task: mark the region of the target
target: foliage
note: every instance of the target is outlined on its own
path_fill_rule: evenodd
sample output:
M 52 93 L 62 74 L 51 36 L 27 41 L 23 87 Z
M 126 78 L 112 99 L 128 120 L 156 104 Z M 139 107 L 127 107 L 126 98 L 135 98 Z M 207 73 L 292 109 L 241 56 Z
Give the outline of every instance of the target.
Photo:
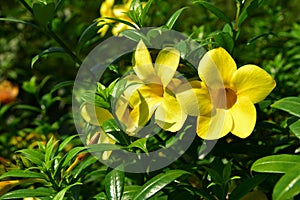
M 126 17 L 121 19 L 105 18 L 110 31 L 115 24 L 126 24 L 129 28 L 119 33 L 118 37 L 122 37 L 138 42 L 142 39 L 146 45 L 152 44 L 158 35 L 165 30 L 174 30 L 187 35 L 188 40 L 192 40 L 208 51 L 221 46 L 233 57 L 239 67 L 251 63 L 259 66 L 272 75 L 276 82 L 276 88 L 267 98 L 256 105 L 257 119 L 255 129 L 249 137 L 242 139 L 230 134 L 218 140 L 212 150 L 207 155 L 201 147 L 211 145 L 214 141 L 204 140 L 196 136 L 191 145 L 178 159 L 164 168 L 143 173 L 133 173 L 124 171 L 124 166 L 119 163 L 115 168 L 105 165 L 106 160 L 120 161 L 117 152 L 125 150 L 136 154 L 135 161 L 160 148 L 167 148 L 177 142 L 190 137 L 187 130 L 180 131 L 178 135 L 152 127 L 151 131 L 158 132 L 155 136 L 141 138 L 126 134 L 119 123 L 109 115 L 103 117 L 103 113 L 112 113 L 116 87 L 119 92 L 127 85 L 122 80 L 123 75 L 132 73 L 132 63 L 133 52 L 123 55 L 109 66 L 93 90 L 76 99 L 72 98 L 72 90 L 76 74 L 90 51 L 113 35 L 109 30 L 102 38 L 98 32 L 99 9 L 104 1 L 38 0 L 1 1 L 0 22 L 0 82 L 7 80 L 18 87 L 18 97 L 10 102 L 0 102 L 0 199 L 19 199 L 27 197 L 34 197 L 38 199 L 137 199 L 175 199 L 231 199 L 298 199 L 300 195 L 299 161 L 300 117 L 300 83 L 299 79 L 300 39 L 299 33 L 300 29 L 299 6 L 298 1 L 258 0 L 203 1 L 199 0 L 190 1 L 152 0 L 146 1 L 132 0 Z M 178 71 L 191 80 L 199 80 L 198 73 L 185 58 L 191 56 L 202 57 L 205 52 L 189 48 L 186 41 L 175 44 L 181 56 Z M 76 103 L 87 110 L 95 108 L 105 120 L 97 126 L 89 115 L 83 111 L 79 129 L 75 127 L 72 112 L 72 103 Z M 155 27 L 152 31 L 145 33 L 138 30 L 144 27 Z M 150 48 L 151 57 L 156 58 L 159 51 Z M 115 0 L 115 4 L 123 4 L 129 1 Z M 77 138 L 77 130 L 81 139 Z

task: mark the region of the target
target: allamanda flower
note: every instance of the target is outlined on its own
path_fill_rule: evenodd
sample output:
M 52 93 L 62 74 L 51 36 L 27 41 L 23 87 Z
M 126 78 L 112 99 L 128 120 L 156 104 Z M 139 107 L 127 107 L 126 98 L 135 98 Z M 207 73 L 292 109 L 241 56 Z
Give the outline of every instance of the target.
M 206 104 L 213 107 L 212 112 L 203 115 L 201 114 L 198 118 L 197 134 L 202 138 L 211 140 L 221 138 L 230 132 L 235 135 L 241 138 L 245 138 L 250 135 L 254 128 L 256 121 L 256 110 L 254 104 L 264 99 L 274 88 L 276 84 L 272 77 L 264 70 L 257 66 L 248 64 L 243 66 L 238 69 L 234 60 L 223 48 L 218 48 L 209 51 L 204 55 L 199 64 L 198 69 L 199 76 L 206 86 L 201 88 L 209 91 L 210 104 Z
M 194 108 L 192 109 L 186 106 L 193 97 L 196 98 L 193 92 L 185 92 L 192 87 L 191 84 L 197 84 L 197 82 L 190 83 L 181 79 L 176 77 L 176 72 L 180 59 L 180 52 L 174 48 L 165 48 L 160 51 L 153 66 L 150 54 L 144 43 L 140 41 L 137 46 L 134 56 L 134 65 L 133 69 L 136 74 L 129 75 L 124 79 L 126 82 L 126 86 L 121 96 L 118 96 L 115 107 L 115 112 L 118 119 L 126 128 L 126 132 L 130 135 L 133 135 L 141 129 L 150 119 L 152 115 L 154 115 L 155 123 L 163 129 L 168 131 L 175 132 L 181 129 L 190 111 L 195 112 Z M 191 96 L 191 98 L 184 98 L 187 96 Z
M 109 28 L 110 24 L 110 23 L 114 23 L 112 30 L 112 34 L 116 36 L 117 35 L 122 31 L 128 29 L 132 28 L 131 27 L 123 23 L 117 22 L 112 21 L 114 20 L 108 19 L 105 17 L 111 18 L 115 18 L 127 21 L 133 23 L 132 20 L 125 13 L 129 11 L 132 0 L 124 0 L 123 4 L 118 5 L 114 5 L 114 0 L 106 0 L 101 4 L 100 11 L 101 17 L 97 19 L 98 24 L 97 25 L 97 26 L 101 26 L 98 32 L 101 36 L 102 38 L 106 33 Z

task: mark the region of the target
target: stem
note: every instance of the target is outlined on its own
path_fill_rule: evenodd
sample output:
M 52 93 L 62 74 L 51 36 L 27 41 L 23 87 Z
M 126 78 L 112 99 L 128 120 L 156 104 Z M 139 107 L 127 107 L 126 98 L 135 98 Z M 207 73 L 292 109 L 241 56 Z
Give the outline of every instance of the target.
M 48 33 L 60 46 L 61 44 L 61 48 L 62 46 L 65 50 L 77 64 L 81 65 L 82 62 L 77 56 L 71 49 L 72 48 L 69 48 L 65 42 L 58 37 L 58 35 L 49 28 L 48 29 Z
M 31 11 L 31 14 L 33 14 L 33 10 L 32 9 L 25 0 L 19 0 L 25 7 L 30 13 Z
M 237 32 L 239 28 L 238 25 L 237 25 L 240 13 L 240 9 L 241 5 L 240 2 L 237 2 L 236 6 L 237 4 L 237 10 L 235 20 L 233 29 Z

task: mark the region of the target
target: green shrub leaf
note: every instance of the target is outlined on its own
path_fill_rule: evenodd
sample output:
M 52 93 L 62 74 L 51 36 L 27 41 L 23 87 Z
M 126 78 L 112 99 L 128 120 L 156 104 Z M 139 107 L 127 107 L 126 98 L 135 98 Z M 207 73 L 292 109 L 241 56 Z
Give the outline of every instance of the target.
M 285 173 L 289 171 L 290 169 L 296 165 L 298 165 L 300 169 L 300 156 L 298 155 L 280 154 L 282 155 L 274 155 L 261 158 L 254 162 L 251 168 L 252 171 L 260 172 L 275 173 Z
M 157 175 L 153 178 L 146 182 L 141 188 L 135 195 L 134 200 L 142 200 L 146 199 L 150 197 L 159 191 L 164 187 L 179 177 L 185 174 L 186 174 L 190 173 L 182 170 L 170 170 L 165 173 L 162 173 Z
M 282 176 L 276 184 L 273 191 L 272 198 L 274 200 L 290 199 L 300 193 L 300 189 L 299 191 L 300 185 L 300 165 L 298 164 L 299 165 L 294 167 L 290 166 L 289 170 L 286 174 Z
M 277 101 L 273 104 L 270 106 L 284 111 L 285 111 L 289 113 L 298 117 L 300 117 L 300 97 L 287 97 L 282 99 L 281 99 Z
M 109 200 L 121 200 L 122 194 L 123 194 L 124 184 L 124 172 L 121 170 L 113 169 L 106 175 L 105 180 L 105 189 L 107 196 Z

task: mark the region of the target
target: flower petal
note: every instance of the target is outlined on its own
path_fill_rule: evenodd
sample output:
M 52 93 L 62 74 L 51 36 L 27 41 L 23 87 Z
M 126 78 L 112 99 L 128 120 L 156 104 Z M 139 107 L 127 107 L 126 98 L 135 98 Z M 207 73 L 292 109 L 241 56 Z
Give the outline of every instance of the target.
M 232 75 L 237 68 L 235 62 L 228 52 L 224 49 L 220 47 L 209 51 L 208 51 L 199 62 L 198 71 L 200 79 L 205 82 L 207 86 L 212 87 L 216 86 L 219 87 L 225 84 L 225 85 L 229 84 Z
M 245 138 L 249 136 L 252 132 L 255 126 L 256 120 L 256 110 L 254 105 L 250 100 L 250 99 L 246 97 L 241 97 L 243 98 L 238 98 L 236 103 L 235 103 L 231 109 L 229 109 L 230 112 L 232 116 L 234 125 L 233 126 L 232 134 L 233 134 L 241 138 Z
M 83 105 L 81 109 L 81 115 L 84 119 L 86 121 L 91 124 L 98 126 L 101 126 L 103 123 L 104 122 L 110 119 L 113 119 L 113 115 L 106 109 L 99 107 L 89 103 L 87 103 Z
M 200 81 L 191 81 L 180 85 L 176 91 L 176 97 L 182 108 L 185 113 L 192 116 L 204 115 L 208 113 L 212 110 L 212 105 L 211 103 L 209 94 L 207 89 L 201 86 L 202 85 Z
M 168 131 L 175 132 L 181 129 L 185 121 L 187 116 L 183 111 L 179 103 L 176 99 L 174 95 L 169 91 L 165 91 L 163 100 L 155 112 L 155 120 L 158 125 L 163 129 Z
M 231 130 L 233 126 L 233 121 L 231 115 L 228 110 L 222 109 L 216 109 L 212 115 L 212 116 L 208 115 L 204 116 L 199 116 L 197 120 L 197 135 L 202 138 L 208 140 L 215 140 L 223 137 L 228 134 Z
M 156 76 L 154 70 L 152 63 L 152 60 L 149 52 L 142 40 L 138 43 L 136 50 L 134 54 L 134 66 L 133 68 L 138 77 L 146 83 L 152 82 L 154 77 Z
M 158 55 L 155 62 L 155 70 L 156 74 L 160 77 L 162 84 L 166 87 L 174 76 L 178 67 L 180 58 L 180 54 L 179 51 L 174 48 L 169 48 L 169 47 L 161 50 Z
M 262 100 L 273 90 L 276 85 L 276 83 L 272 77 L 266 71 L 259 67 L 254 65 L 246 65 L 241 67 L 233 74 L 232 81 L 233 86 L 237 91 L 237 95 L 240 97 L 247 97 L 253 102 L 251 103 L 256 103 Z

